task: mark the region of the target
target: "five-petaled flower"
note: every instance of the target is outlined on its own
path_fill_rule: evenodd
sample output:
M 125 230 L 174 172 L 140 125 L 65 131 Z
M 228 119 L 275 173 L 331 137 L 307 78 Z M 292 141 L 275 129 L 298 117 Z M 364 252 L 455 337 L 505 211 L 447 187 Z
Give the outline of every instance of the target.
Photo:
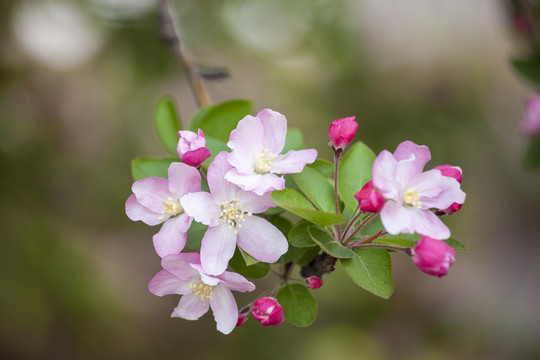
M 187 237 L 187 231 L 191 224 L 193 218 L 186 214 L 180 202 L 182 197 L 191 192 L 197 192 L 201 190 L 201 178 L 199 172 L 195 168 L 182 163 L 172 163 L 168 170 L 168 179 L 157 177 L 149 177 L 136 181 L 132 187 L 133 194 L 126 201 L 125 208 L 127 216 L 134 221 L 140 220 L 151 226 L 163 223 L 159 232 L 153 236 L 153 242 L 157 253 L 162 257 L 182 251 L 185 245 Z
M 247 253 L 259 261 L 274 263 L 288 250 L 288 243 L 284 235 L 273 225 L 263 218 L 251 215 L 255 213 L 260 213 L 275 205 L 270 199 L 270 193 L 259 196 L 252 192 L 244 191 L 237 186 L 224 180 L 224 176 L 232 168 L 226 160 L 227 152 L 220 152 L 208 168 L 208 183 L 211 193 L 203 192 L 192 193 L 185 196 L 181 199 L 181 204 L 187 214 L 199 222 L 209 226 L 201 242 L 201 260 L 202 266 L 207 273 L 217 275 L 223 272 L 234 253 L 236 244 Z
M 463 204 L 466 195 L 460 188 L 460 184 L 455 178 L 443 176 L 439 170 L 423 171 L 424 166 L 432 158 L 429 149 L 425 146 L 419 146 L 410 141 L 406 141 L 401 143 L 393 154 L 385 150 L 380 153 L 373 164 L 373 182 L 387 201 L 381 211 L 381 219 L 385 228 L 390 234 L 409 233 L 416 232 L 437 239 L 447 239 L 450 235 L 450 231 L 446 226 L 430 209 L 445 209 L 453 203 Z
M 211 308 L 219 331 L 225 334 L 230 333 L 238 323 L 238 308 L 231 290 L 243 292 L 253 291 L 256 286 L 239 274 L 225 271 L 218 276 L 213 276 L 205 272 L 200 265 L 200 257 L 198 253 L 183 253 L 169 255 L 163 258 L 161 263 L 164 270 L 159 271 L 149 283 L 149 291 L 158 296 L 173 294 L 182 295 L 178 305 L 174 310 L 170 317 L 178 317 L 190 320 L 197 320 Z
M 252 191 L 261 196 L 268 191 L 281 190 L 285 188 L 285 179 L 274 174 L 288 174 L 301 172 L 306 164 L 313 163 L 317 156 L 317 151 L 313 149 L 294 151 L 292 150 L 283 155 L 279 155 L 284 148 L 287 129 L 287 120 L 282 114 L 265 108 L 259 112 L 256 117 L 249 115 L 240 120 L 236 129 L 231 132 L 228 145 L 233 151 L 226 157 L 232 167 L 226 174 L 225 179 L 237 185 L 246 191 Z

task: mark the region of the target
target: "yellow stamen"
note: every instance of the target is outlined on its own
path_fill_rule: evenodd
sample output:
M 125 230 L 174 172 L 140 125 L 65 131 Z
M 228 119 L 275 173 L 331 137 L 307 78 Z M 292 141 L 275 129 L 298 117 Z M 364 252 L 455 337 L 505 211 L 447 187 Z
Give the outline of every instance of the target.
M 261 146 L 261 152 L 255 156 L 254 172 L 258 174 L 266 174 L 270 172 L 272 165 L 272 163 L 278 155 L 272 154 L 270 150 L 265 148 Z
M 201 300 L 205 303 L 207 299 L 212 299 L 213 293 L 213 286 L 203 283 L 200 279 L 198 282 L 192 283 L 189 286 L 192 291 L 192 293 L 199 296 Z
M 180 215 L 184 213 L 184 210 L 180 203 L 178 199 L 175 199 L 171 197 L 170 196 L 167 200 L 162 202 L 165 207 L 165 208 L 162 212 L 162 216 L 158 220 L 162 220 L 167 217 L 167 215 L 173 216 Z
M 413 188 L 409 188 L 404 191 L 404 192 L 402 200 L 405 205 L 412 206 L 419 208 L 421 208 L 422 204 L 420 200 L 420 194 Z
M 229 225 L 229 229 L 234 229 L 234 233 L 237 234 L 238 232 L 237 228 L 243 227 L 241 223 L 245 221 L 244 214 L 248 214 L 246 215 L 251 217 L 252 213 L 247 213 L 242 210 L 239 198 L 235 198 L 230 201 L 223 201 L 221 204 L 221 211 L 219 219 L 220 221 Z

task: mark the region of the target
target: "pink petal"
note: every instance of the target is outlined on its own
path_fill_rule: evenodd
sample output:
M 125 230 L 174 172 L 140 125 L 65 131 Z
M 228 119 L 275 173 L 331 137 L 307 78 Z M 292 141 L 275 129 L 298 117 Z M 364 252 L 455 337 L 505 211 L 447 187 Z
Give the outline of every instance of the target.
M 441 181 L 442 185 L 442 189 L 436 196 L 428 198 L 423 198 L 423 193 L 421 199 L 423 208 L 430 208 L 445 209 L 451 206 L 455 203 L 459 204 L 463 204 L 467 195 L 461 190 L 459 182 L 453 178 L 449 177 L 444 177 Z
M 208 285 L 214 286 L 220 283 L 221 281 L 219 278 L 211 275 L 207 275 L 203 268 L 202 268 L 201 264 L 190 264 L 191 267 L 199 272 L 201 281 Z
M 193 167 L 182 163 L 172 163 L 168 170 L 169 188 L 170 192 L 178 198 L 185 194 L 192 192 L 197 192 L 201 191 L 201 177 L 199 171 Z
M 242 227 L 238 229 L 238 236 L 237 241 L 239 246 L 250 255 L 256 259 L 263 262 L 272 263 L 276 262 L 288 249 L 288 243 L 284 235 L 273 225 L 266 220 L 256 216 L 246 216 Z
M 420 146 L 410 141 L 405 141 L 399 144 L 394 153 L 394 158 L 400 163 L 398 167 L 398 177 L 402 183 L 406 183 L 414 176 L 422 172 L 425 165 L 431 158 L 431 155 L 428 147 L 423 145 Z
M 183 154 L 181 158 L 182 162 L 188 165 L 193 167 L 197 167 L 201 165 L 205 160 L 211 156 L 210 150 L 205 147 L 201 147 L 194 150 L 188 151 Z
M 175 294 L 183 295 L 191 292 L 190 285 L 191 281 L 187 280 L 182 280 L 177 277 L 169 272 L 165 270 L 161 270 L 153 277 L 148 286 L 149 291 L 153 294 L 158 296 L 162 296 L 166 295 Z
M 307 149 L 296 151 L 292 150 L 288 152 L 284 155 L 279 156 L 273 161 L 272 166 L 272 173 L 281 174 L 285 174 L 298 173 L 302 171 L 305 165 L 313 163 L 317 157 L 317 151 L 313 149 Z
M 439 171 L 435 170 L 431 170 L 419 174 L 415 176 L 411 179 L 409 183 L 405 184 L 404 188 L 412 188 L 419 193 L 422 199 L 423 200 L 436 197 L 444 190 L 447 185 L 447 181 L 451 178 L 444 177 Z
M 265 143 L 265 147 L 275 154 L 279 154 L 282 150 L 284 146 L 287 130 L 287 121 L 284 115 L 278 112 L 267 109 L 262 109 L 257 115 L 264 130 Z
M 209 303 L 201 300 L 200 296 L 196 295 L 192 293 L 185 294 L 187 295 L 182 296 L 177 307 L 176 307 L 170 317 L 179 317 L 188 320 L 197 320 L 209 310 Z
M 222 151 L 217 155 L 209 166 L 207 174 L 209 188 L 212 194 L 212 197 L 216 203 L 220 203 L 223 201 L 229 201 L 235 197 L 238 187 L 228 181 L 224 181 L 226 173 L 233 167 L 227 162 L 227 158 L 228 152 Z
M 164 222 L 159 232 L 153 236 L 153 241 L 156 252 L 161 257 L 171 254 L 178 254 L 184 249 L 187 238 L 186 232 L 181 230 L 185 227 L 183 223 L 186 218 L 191 219 L 188 217 L 183 215 L 180 217 L 174 217 Z
M 239 121 L 236 129 L 231 132 L 227 146 L 232 149 L 232 152 L 239 155 L 240 157 L 233 159 L 229 159 L 234 162 L 241 160 L 241 157 L 251 158 L 250 161 L 254 161 L 254 156 L 260 152 L 265 140 L 264 135 L 264 130 L 260 120 L 258 118 L 248 115 Z M 235 167 L 241 164 L 237 164 L 230 162 Z M 253 171 L 253 165 L 250 170 Z
M 232 290 L 243 292 L 249 292 L 255 290 L 255 285 L 251 282 L 241 275 L 237 273 L 225 271 L 225 272 L 217 277 L 224 283 L 223 285 Z
M 207 274 L 214 275 L 222 274 L 225 270 L 229 261 L 233 256 L 236 245 L 236 235 L 233 229 L 229 229 L 227 224 L 221 224 L 214 227 L 209 227 L 204 236 L 201 243 L 201 263 L 204 270 Z
M 125 210 L 127 215 L 131 220 L 136 221 L 140 220 L 147 224 L 153 226 L 162 223 L 163 219 L 159 219 L 162 215 L 161 213 L 157 213 L 150 210 L 139 203 L 133 193 L 127 200 L 125 204 Z
M 261 195 L 268 191 L 281 190 L 285 188 L 285 180 L 281 177 L 271 174 L 243 174 L 233 168 L 226 174 L 225 179 L 245 191 L 252 191 L 259 195 Z
M 182 280 L 186 280 L 190 279 L 194 277 L 199 277 L 199 273 L 189 265 L 194 264 L 200 264 L 200 257 L 198 253 L 182 253 L 180 254 L 174 254 L 168 255 L 163 258 L 161 262 L 162 267 L 169 272 L 178 278 Z
M 213 200 L 211 194 L 204 192 L 198 192 L 196 193 L 191 193 L 183 196 L 180 200 L 181 205 L 184 209 L 186 214 L 204 225 L 215 226 L 219 224 L 219 218 L 221 211 L 220 205 L 216 204 Z
M 213 295 L 209 302 L 212 309 L 215 320 L 217 324 L 217 330 L 224 334 L 228 334 L 235 328 L 238 318 L 238 308 L 235 300 L 230 290 L 225 287 L 217 285 L 213 290 Z
M 411 218 L 413 226 L 417 233 L 430 237 L 435 239 L 442 240 L 446 239 L 450 237 L 450 231 L 446 225 L 432 212 L 428 210 L 419 210 L 412 213 L 414 214 Z
M 398 165 L 392 154 L 386 150 L 383 150 L 377 157 L 374 162 L 372 170 L 373 180 L 374 185 L 378 188 L 383 196 L 387 199 L 391 199 L 401 201 L 401 195 L 402 187 L 396 179 Z
M 140 204 L 157 213 L 161 213 L 164 209 L 163 201 L 166 201 L 171 195 L 168 185 L 168 180 L 163 178 L 155 177 L 149 177 L 136 181 L 132 186 L 132 190 Z
M 276 206 L 271 199 L 271 191 L 267 192 L 261 196 L 249 191 L 239 191 L 236 196 L 240 199 L 240 203 L 244 211 L 254 213 L 261 213 L 267 210 L 272 207 Z
M 400 206 L 394 201 L 391 200 L 386 202 L 386 203 L 381 211 L 380 215 L 382 223 L 387 232 L 393 235 L 401 233 L 406 233 L 411 234 L 415 232 L 415 230 L 411 223 L 411 212 L 414 211 L 413 208 L 407 208 Z

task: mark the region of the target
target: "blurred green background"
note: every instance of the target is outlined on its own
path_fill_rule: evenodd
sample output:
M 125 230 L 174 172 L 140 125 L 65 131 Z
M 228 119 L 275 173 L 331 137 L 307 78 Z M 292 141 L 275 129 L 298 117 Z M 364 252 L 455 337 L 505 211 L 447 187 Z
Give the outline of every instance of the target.
M 151 236 L 158 229 L 132 222 L 124 215 L 124 202 L 131 190 L 130 160 L 137 155 L 164 155 L 150 122 L 158 99 L 167 94 L 174 95 L 184 122 L 197 110 L 179 63 L 158 39 L 155 0 L 123 0 L 49 1 L 3 0 L 0 4 L 0 224 L 0 359 L 150 359 L 441 359 L 539 359 L 540 237 L 540 173 L 522 169 L 522 158 L 527 142 L 517 133 L 524 99 L 533 92 L 509 69 L 508 58 L 527 51 L 525 41 L 513 28 L 508 3 L 491 0 L 418 0 L 396 1 L 364 0 L 176 0 L 174 4 L 185 42 L 200 65 L 228 67 L 231 79 L 206 82 L 214 102 L 238 98 L 254 99 L 256 111 L 269 107 L 286 115 L 290 125 L 303 129 L 307 147 L 317 148 L 321 156 L 330 159 L 327 132 L 331 120 L 354 115 L 360 124 L 356 139 L 364 141 L 376 151 L 395 148 L 405 138 L 430 147 L 434 158 L 428 167 L 446 163 L 462 166 L 464 173 L 463 188 L 469 196 L 461 212 L 445 219 L 455 237 L 469 248 L 459 254 L 448 276 L 441 280 L 420 273 L 408 257 L 393 254 L 394 296 L 384 301 L 354 286 L 339 267 L 315 293 L 319 306 L 319 317 L 310 328 L 296 328 L 287 324 L 265 329 L 253 319 L 226 337 L 217 331 L 211 313 L 196 322 L 168 318 L 179 297 L 157 298 L 148 292 L 147 283 L 160 268 L 160 258 L 154 253 Z M 237 295 L 239 306 L 251 300 L 252 294 Z

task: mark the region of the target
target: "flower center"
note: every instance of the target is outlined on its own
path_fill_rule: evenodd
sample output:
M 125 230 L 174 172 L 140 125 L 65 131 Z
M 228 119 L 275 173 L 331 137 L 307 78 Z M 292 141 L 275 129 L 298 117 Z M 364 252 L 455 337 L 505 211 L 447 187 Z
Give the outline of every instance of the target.
M 248 214 L 246 215 L 251 217 L 252 213 L 247 213 L 242 210 L 239 198 L 235 198 L 230 201 L 223 201 L 221 204 L 221 211 L 219 219 L 220 221 L 229 225 L 229 229 L 234 229 L 235 234 L 238 233 L 237 226 L 238 228 L 242 227 L 241 222 L 245 222 L 244 214 Z
M 413 188 L 409 188 L 404 191 L 404 192 L 402 200 L 405 205 L 412 206 L 419 208 L 420 208 L 422 204 L 420 200 L 420 194 Z
M 261 146 L 261 152 L 255 156 L 254 172 L 258 174 L 265 174 L 269 173 L 271 169 L 272 163 L 278 155 L 272 154 L 269 149 L 265 149 L 265 148 Z
M 198 295 L 205 304 L 207 299 L 212 299 L 213 293 L 213 286 L 203 283 L 200 279 L 198 282 L 192 283 L 189 286 L 193 294 Z
M 180 203 L 178 199 L 174 199 L 170 196 L 167 200 L 162 202 L 165 208 L 162 212 L 162 216 L 158 219 L 163 220 L 167 215 L 174 216 L 185 213 L 184 212 L 184 210 Z

